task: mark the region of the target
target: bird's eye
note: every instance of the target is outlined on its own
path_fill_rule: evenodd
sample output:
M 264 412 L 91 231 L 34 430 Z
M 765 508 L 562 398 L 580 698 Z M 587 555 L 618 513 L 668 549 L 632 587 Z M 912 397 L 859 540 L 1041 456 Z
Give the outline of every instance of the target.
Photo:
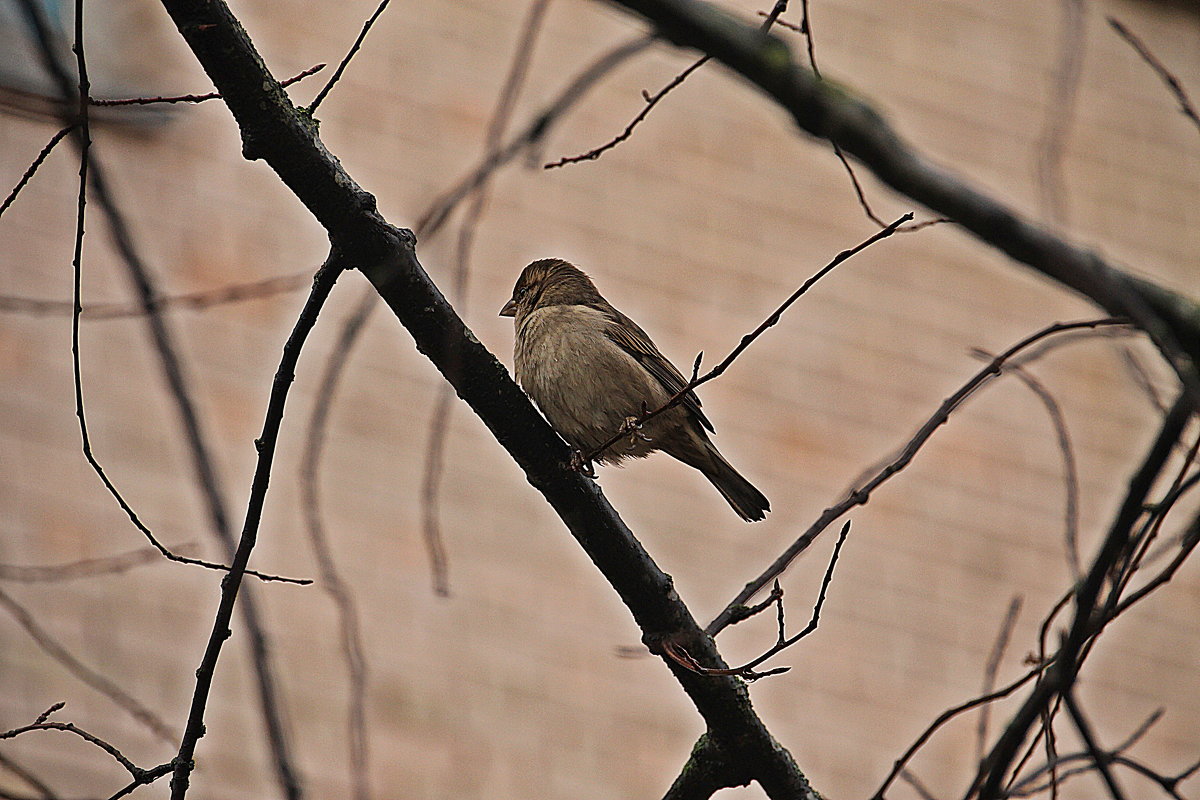
M 519 300 L 524 298 L 528 294 L 529 288 L 527 285 L 518 289 L 516 293 L 516 298 Z

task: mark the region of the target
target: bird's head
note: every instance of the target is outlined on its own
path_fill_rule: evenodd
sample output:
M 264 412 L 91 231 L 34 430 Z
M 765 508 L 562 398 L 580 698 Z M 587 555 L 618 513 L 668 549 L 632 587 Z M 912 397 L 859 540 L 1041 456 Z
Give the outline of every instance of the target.
M 551 258 L 537 260 L 525 267 L 517 281 L 511 298 L 500 310 L 500 316 L 516 317 L 519 322 L 535 309 L 558 305 L 595 305 L 604 301 L 589 277 L 575 266 L 561 259 Z

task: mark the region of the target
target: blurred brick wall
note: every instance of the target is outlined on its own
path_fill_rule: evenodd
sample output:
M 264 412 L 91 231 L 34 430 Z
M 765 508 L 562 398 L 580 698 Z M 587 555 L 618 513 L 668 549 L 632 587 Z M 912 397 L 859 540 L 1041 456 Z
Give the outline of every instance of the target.
M 616 655 L 640 637 L 624 608 L 501 448 L 461 403 L 451 416 L 441 497 L 452 597 L 434 596 L 422 542 L 420 489 L 430 416 L 442 382 L 393 317 L 377 311 L 345 369 L 320 477 L 329 536 L 360 609 L 369 671 L 371 782 L 377 798 L 627 798 L 660 796 L 683 762 L 702 724 L 660 662 Z M 600 474 L 606 492 L 700 618 L 710 619 L 863 470 L 899 447 L 939 403 L 979 367 L 968 348 L 1000 349 L 1047 323 L 1096 313 L 1083 302 L 1014 266 L 948 225 L 892 238 L 840 267 L 703 394 L 724 453 L 772 499 L 768 522 L 744 526 L 700 476 L 663 456 Z M 1016 380 L 1002 379 L 958 413 L 911 466 L 857 513 L 817 634 L 777 660 L 793 671 L 752 687 L 758 710 L 819 788 L 833 798 L 866 796 L 934 715 L 976 693 L 1004 611 L 1015 594 L 1025 606 L 998 679 L 1018 676 L 1042 616 L 1071 579 L 1064 556 L 1061 459 L 1042 404 Z M 573 259 L 681 365 L 703 349 L 711 364 L 832 255 L 873 231 L 829 148 L 797 135 L 782 113 L 714 64 L 693 75 L 622 145 L 598 161 L 551 171 L 516 166 L 499 173 L 476 235 L 465 317 L 486 346 L 510 362 L 512 322 L 495 316 L 523 264 L 549 254 Z M 811 4 L 822 71 L 865 94 L 929 155 L 1031 215 L 1045 217 L 1037 172 L 1063 39 L 1059 3 L 836 0 Z M 1086 4 L 1082 79 L 1061 165 L 1065 216 L 1051 223 L 1141 273 L 1196 295 L 1200 227 L 1200 142 L 1154 75 L 1104 24 L 1105 13 L 1122 18 L 1200 95 L 1200 19 L 1177 6 L 1117 1 Z M 522 26 L 525 2 L 396 3 L 320 111 L 322 138 L 395 224 L 412 225 L 434 196 L 473 166 Z M 228 111 L 210 103 L 176 110 L 161 127 L 98 123 L 94 138 L 140 246 L 166 294 L 315 269 L 324 257 L 325 235 L 263 164 L 244 162 Z M 53 564 L 123 552 L 144 543 L 81 458 L 73 406 L 67 317 L 0 315 L 0 563 Z M 180 730 L 214 609 L 219 578 L 202 570 L 161 564 L 63 583 L 0 583 L 81 661 L 108 677 Z M 83 378 L 95 453 L 159 538 L 219 558 L 142 320 L 84 321 Z M 1083 675 L 1082 694 L 1107 744 L 1120 740 L 1157 706 L 1169 710 L 1137 752 L 1166 769 L 1183 769 L 1200 751 L 1200 575 L 1193 564 L 1157 597 L 1115 627 Z M 303 295 L 292 294 L 170 315 L 236 521 L 241 519 L 271 375 Z M 334 608 L 320 587 L 253 586 L 264 607 L 294 750 L 311 797 L 347 796 L 345 678 Z M 1080 460 L 1082 551 L 1088 557 L 1154 429 L 1154 415 L 1113 341 L 1097 339 L 1058 349 L 1034 368 L 1062 405 Z M 69 703 L 61 715 L 120 745 L 144 767 L 169 759 L 172 749 L 50 658 L 8 614 L 0 614 L 0 730 L 26 723 L 56 700 Z M 76 164 L 64 145 L 0 222 L 0 295 L 69 300 Z M 297 466 L 321 370 L 366 281 L 344 275 L 299 367 L 254 567 L 290 575 L 318 575 L 301 516 Z M 275 797 L 243 635 L 236 630 L 216 681 L 194 780 L 194 798 Z M 375 2 L 233 4 L 276 76 L 342 57 Z M 518 123 L 546 103 L 581 65 L 639 30 L 634 21 L 603 4 L 552 3 L 517 111 Z M 662 47 L 626 65 L 593 91 L 548 140 L 544 161 L 587 150 L 614 135 L 691 57 Z M 210 86 L 152 2 L 109 0 L 144 44 L 128 52 L 128 83 L 149 94 L 202 91 Z M 40 733 L 2 747 L 67 797 L 105 795 L 123 784 L 122 773 L 99 753 L 65 737 Z M 963 791 L 974 761 L 974 716 L 948 727 L 912 765 L 939 797 Z M 131 298 L 98 206 L 90 205 L 83 304 Z M 49 120 L 0 114 L 0 189 L 11 186 L 57 126 Z M 791 624 L 802 626 L 832 544 L 827 538 L 786 575 Z M 425 268 L 447 289 L 455 269 L 453 227 L 419 245 Z M 731 662 L 757 654 L 774 634 L 768 620 L 721 635 Z M 885 219 L 913 208 L 858 171 L 869 197 Z M 291 90 L 307 104 L 323 77 Z M 0 789 L 28 790 L 0 766 Z

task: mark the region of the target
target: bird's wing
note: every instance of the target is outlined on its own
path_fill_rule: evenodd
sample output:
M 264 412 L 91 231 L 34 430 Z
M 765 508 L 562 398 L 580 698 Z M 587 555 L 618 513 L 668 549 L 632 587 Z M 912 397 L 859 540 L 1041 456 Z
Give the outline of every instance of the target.
M 679 370 L 664 357 L 645 332 L 636 323 L 612 307 L 601 309 L 609 321 L 604 331 L 609 339 L 639 362 L 673 396 L 686 386 L 687 382 Z M 680 402 L 710 433 L 716 431 L 701 409 L 700 400 L 694 392 L 688 391 Z

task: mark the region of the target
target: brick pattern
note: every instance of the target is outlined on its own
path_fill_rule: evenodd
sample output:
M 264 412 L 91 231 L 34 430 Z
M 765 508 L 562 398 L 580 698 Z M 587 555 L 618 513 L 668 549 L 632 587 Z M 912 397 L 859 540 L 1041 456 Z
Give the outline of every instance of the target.
M 702 729 L 698 718 L 655 659 L 618 657 L 639 639 L 627 613 L 484 427 L 459 403 L 450 421 L 441 507 L 454 595 L 434 597 L 421 538 L 421 465 L 440 379 L 391 316 L 377 311 L 349 361 L 337 399 L 321 477 L 329 538 L 360 607 L 370 678 L 371 783 L 380 798 L 627 798 L 661 795 Z M 1095 313 L 1085 304 L 944 226 L 890 240 L 839 268 L 703 395 L 724 453 L 773 500 L 769 521 L 744 527 L 702 478 L 664 457 L 601 472 L 605 490 L 701 618 L 710 618 L 863 470 L 894 450 L 978 365 L 968 348 L 998 350 L 1048 322 Z M 867 795 L 929 719 L 978 691 L 996 630 L 1013 595 L 1025 605 L 998 679 L 1019 675 L 1041 616 L 1070 579 L 1064 558 L 1061 460 L 1042 404 L 1022 385 L 1006 379 L 970 401 L 907 470 L 858 513 L 817 635 L 779 660 L 794 670 L 752 688 L 760 712 L 821 790 L 835 798 Z M 626 143 L 596 162 L 551 171 L 513 166 L 499 174 L 476 236 L 465 316 L 482 342 L 510 361 L 511 322 L 495 316 L 522 264 L 552 254 L 576 262 L 682 366 L 702 349 L 713 364 L 810 272 L 870 232 L 840 166 L 825 147 L 797 136 L 781 114 L 714 65 L 694 75 Z M 832 0 L 811 4 L 823 72 L 863 92 L 931 156 L 1034 216 L 1040 210 L 1037 164 L 1060 42 L 1058 5 L 927 0 L 905 4 Z M 1069 235 L 1160 281 L 1195 293 L 1194 257 L 1200 246 L 1200 155 L 1195 132 L 1148 69 L 1106 28 L 1104 14 L 1121 17 L 1199 94 L 1198 17 L 1170 4 L 1103 1 L 1086 7 L 1084 70 L 1062 165 Z M 472 167 L 524 18 L 524 2 L 404 3 L 390 9 L 320 113 L 324 140 L 396 224 L 412 224 L 435 194 Z M 214 103 L 176 110 L 161 128 L 97 125 L 97 148 L 163 291 L 171 294 L 315 268 L 324 257 L 325 236 L 263 164 L 243 162 L 229 113 Z M 0 563 L 55 564 L 137 548 L 142 542 L 81 459 L 73 413 L 67 318 L 3 314 L 0 326 Z M 217 578 L 195 569 L 161 564 L 60 584 L 0 584 L 82 661 L 180 727 L 216 600 Z M 127 319 L 83 323 L 83 377 L 95 450 L 114 480 L 161 539 L 218 557 L 142 321 Z M 1138 750 L 1145 760 L 1175 770 L 1197 757 L 1200 577 L 1193 566 L 1111 634 L 1086 671 L 1081 692 L 1106 743 L 1118 742 L 1159 705 L 1169 710 Z M 300 294 L 170 315 L 235 518 L 240 520 L 270 379 Z M 1058 348 L 1033 368 L 1061 402 L 1080 460 L 1082 553 L 1090 554 L 1155 425 L 1151 407 L 1129 377 L 1120 346 L 1154 359 L 1138 340 L 1097 338 Z M 320 587 L 254 586 L 264 607 L 294 748 L 312 797 L 346 796 L 345 683 L 334 610 Z M 171 749 L 46 655 L 10 617 L 0 614 L 0 729 L 25 723 L 59 699 L 67 717 L 122 746 L 141 765 L 169 759 Z M 0 222 L 0 295 L 69 299 L 75 168 L 64 146 Z M 300 366 L 254 566 L 283 574 L 317 575 L 301 516 L 297 469 L 321 368 L 366 282 L 346 274 Z M 192 796 L 219 799 L 272 795 L 244 639 L 237 631 L 217 679 Z M 375 3 L 311 4 L 292 1 L 235 8 L 278 76 L 341 57 Z M 581 65 L 639 28 L 607 5 L 559 2 L 550 8 L 517 119 L 543 106 Z M 614 134 L 690 57 L 664 48 L 626 65 L 590 94 L 548 139 L 543 160 L 587 150 Z M 3 750 L 67 796 L 99 795 L 122 784 L 119 770 L 80 744 L 47 735 L 6 743 Z M 154 94 L 205 90 L 209 84 L 148 0 L 129 0 L 131 19 L 158 38 L 129 68 Z M 975 756 L 975 717 L 954 722 L 912 765 L 939 797 L 962 791 Z M 86 244 L 85 304 L 131 296 L 94 203 Z M 10 186 L 53 130 L 51 122 L 0 115 L 0 176 Z M 786 575 L 791 624 L 802 625 L 832 543 L 826 540 Z M 446 288 L 454 272 L 454 229 L 420 244 L 424 266 Z M 722 634 L 731 661 L 757 653 L 774 633 L 766 620 Z M 859 170 L 869 197 L 884 218 L 911 208 Z M 292 92 L 306 103 L 323 80 L 315 77 Z M 24 790 L 0 767 L 0 788 Z M 1089 796 L 1082 782 L 1061 796 Z

